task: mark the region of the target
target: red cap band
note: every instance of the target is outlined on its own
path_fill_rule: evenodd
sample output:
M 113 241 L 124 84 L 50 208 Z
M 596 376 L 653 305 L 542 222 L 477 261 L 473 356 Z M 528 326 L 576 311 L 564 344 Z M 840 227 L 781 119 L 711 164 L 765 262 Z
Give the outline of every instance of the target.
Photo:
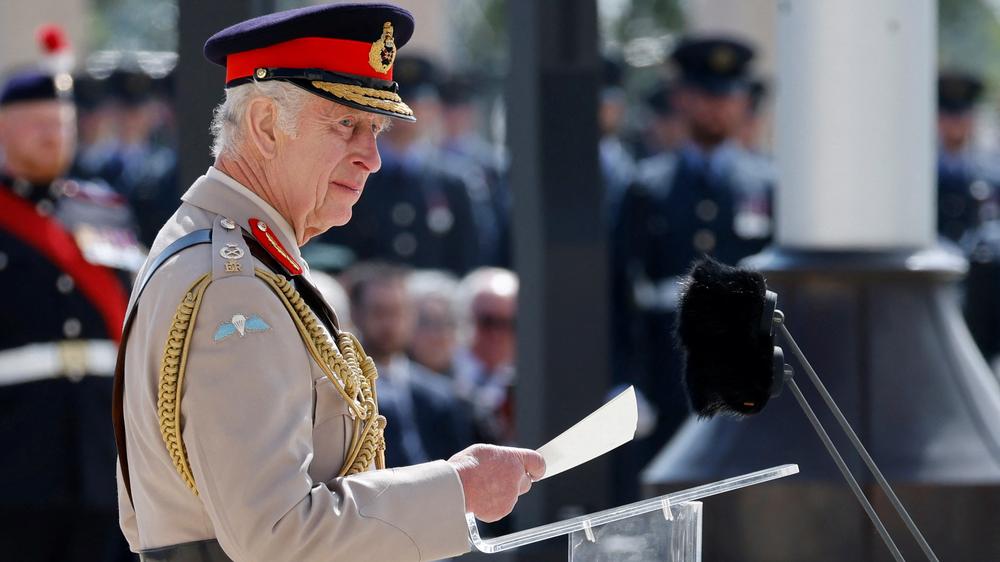
M 369 62 L 369 54 L 373 44 L 354 40 L 325 38 L 300 38 L 261 48 L 228 55 L 226 61 L 227 73 L 226 82 L 253 76 L 256 68 L 287 68 L 300 69 L 315 68 L 337 73 L 347 74 L 389 81 L 392 81 L 392 67 L 385 73 L 378 72 Z

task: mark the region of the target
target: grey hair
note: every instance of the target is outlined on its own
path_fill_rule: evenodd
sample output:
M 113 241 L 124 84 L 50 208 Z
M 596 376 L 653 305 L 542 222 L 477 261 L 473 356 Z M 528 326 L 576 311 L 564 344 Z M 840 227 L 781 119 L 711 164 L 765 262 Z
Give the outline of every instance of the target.
M 246 113 L 250 102 L 254 99 L 260 97 L 268 98 L 275 102 L 278 111 L 277 122 L 278 128 L 293 138 L 297 135 L 298 117 L 309 98 L 309 93 L 292 84 L 281 81 L 252 82 L 227 89 L 225 100 L 215 108 L 210 129 L 213 136 L 212 155 L 216 158 L 223 154 L 232 154 L 241 143 Z

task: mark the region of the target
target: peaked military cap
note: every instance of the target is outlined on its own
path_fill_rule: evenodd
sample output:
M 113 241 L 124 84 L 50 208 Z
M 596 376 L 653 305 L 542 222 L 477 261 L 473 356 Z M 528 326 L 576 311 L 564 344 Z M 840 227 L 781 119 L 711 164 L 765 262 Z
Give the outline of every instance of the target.
M 948 113 L 963 113 L 970 110 L 975 104 L 982 92 L 984 85 L 981 79 L 971 74 L 957 71 L 946 71 L 939 74 L 938 81 L 938 107 L 941 112 Z
M 205 43 L 204 52 L 207 59 L 226 68 L 226 87 L 232 87 L 253 81 L 278 80 L 289 82 L 314 94 L 357 109 L 413 121 L 413 112 L 399 96 L 397 83 L 392 80 L 397 50 L 408 42 L 414 30 L 413 16 L 406 10 L 387 4 L 327 4 L 279 12 L 244 21 L 216 33 Z
M 754 56 L 754 51 L 748 44 L 735 39 L 724 37 L 703 37 L 699 38 L 688 38 L 681 41 L 672 53 L 671 58 L 680 71 L 683 82 L 714 94 L 726 94 L 747 88 L 749 84 L 748 77 L 749 64 Z
M 9 76 L 0 91 L 0 107 L 23 102 L 54 100 L 72 100 L 73 94 L 73 80 L 68 74 L 61 74 L 54 76 L 40 69 L 31 68 L 18 71 Z

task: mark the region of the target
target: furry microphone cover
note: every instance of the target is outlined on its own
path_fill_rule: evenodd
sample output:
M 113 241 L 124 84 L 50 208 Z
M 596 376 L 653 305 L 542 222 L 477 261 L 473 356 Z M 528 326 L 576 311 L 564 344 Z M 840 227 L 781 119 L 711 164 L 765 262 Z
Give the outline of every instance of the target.
M 755 414 L 762 410 L 768 400 L 773 380 L 773 337 L 762 326 L 762 316 L 765 308 L 766 282 L 762 273 L 731 267 L 709 258 L 695 263 L 687 277 L 681 295 L 675 336 L 684 353 L 685 386 L 693 410 L 701 417 L 710 417 L 720 412 L 741 415 Z

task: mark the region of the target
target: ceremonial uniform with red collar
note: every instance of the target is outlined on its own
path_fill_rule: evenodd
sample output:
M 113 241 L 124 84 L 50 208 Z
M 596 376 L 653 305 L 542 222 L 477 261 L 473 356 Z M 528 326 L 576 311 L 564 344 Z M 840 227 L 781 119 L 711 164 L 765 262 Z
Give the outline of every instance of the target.
M 385 419 L 378 414 L 373 364 L 350 334 L 340 332 L 335 315 L 315 290 L 291 225 L 260 196 L 219 170 L 211 167 L 182 197 L 182 205 L 157 235 L 132 295 L 125 326 L 125 351 L 120 354 L 115 418 L 120 457 L 119 498 L 122 528 L 132 548 L 146 560 L 196 561 L 432 560 L 464 553 L 469 547 L 463 488 L 456 470 L 446 460 L 382 470 Z M 217 34 L 205 46 L 209 59 L 226 65 L 229 87 L 253 80 L 282 80 L 351 107 L 413 119 L 390 79 L 395 49 L 408 39 L 413 25 L 410 14 L 392 6 L 338 5 L 303 8 L 244 22 Z

